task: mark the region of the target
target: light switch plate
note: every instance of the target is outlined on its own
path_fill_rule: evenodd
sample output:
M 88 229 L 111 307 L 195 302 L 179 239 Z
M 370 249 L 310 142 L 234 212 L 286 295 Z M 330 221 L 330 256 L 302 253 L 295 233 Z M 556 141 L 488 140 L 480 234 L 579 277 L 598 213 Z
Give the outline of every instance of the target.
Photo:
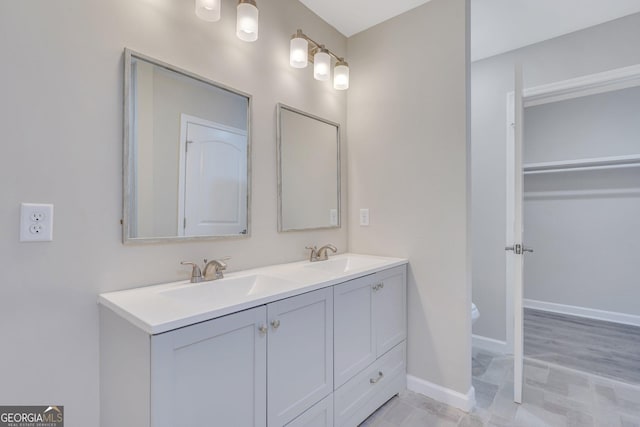
M 329 215 L 330 221 L 330 225 L 332 226 L 334 226 L 338 225 L 338 216 L 337 209 L 330 209 Z
M 369 226 L 369 209 L 367 208 L 362 208 L 364 209 L 360 209 L 360 225 L 363 226 Z
M 53 241 L 53 204 L 48 204 L 21 203 L 20 228 L 20 242 L 32 242 Z

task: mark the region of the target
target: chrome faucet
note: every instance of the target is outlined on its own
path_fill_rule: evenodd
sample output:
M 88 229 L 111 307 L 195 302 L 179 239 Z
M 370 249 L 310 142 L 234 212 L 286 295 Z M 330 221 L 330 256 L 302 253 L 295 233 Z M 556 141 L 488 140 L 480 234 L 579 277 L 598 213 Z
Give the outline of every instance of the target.
M 337 253 L 337 248 L 331 244 L 327 244 L 318 249 L 316 246 L 310 247 L 304 247 L 311 251 L 309 259 L 310 262 L 323 261 L 328 260 L 328 254 L 327 250 L 331 250 L 333 253 Z
M 227 266 L 223 261 L 230 259 L 231 258 L 227 257 L 220 260 L 212 260 L 210 261 L 204 260 L 205 266 L 202 272 L 203 273 L 204 281 L 208 281 L 220 279 L 224 278 L 223 272 Z M 214 276 L 208 279 L 208 272 L 210 268 L 214 268 Z
M 223 271 L 226 270 L 227 265 L 223 262 L 231 258 L 226 256 L 225 258 L 218 260 L 207 261 L 207 259 L 204 260 L 204 268 L 201 270 L 197 263 L 181 261 L 181 265 L 188 265 L 192 266 L 192 271 L 190 281 L 190 283 L 198 283 L 206 281 L 211 281 L 224 278 Z M 212 267 L 214 271 L 213 277 L 209 277 L 209 271 Z

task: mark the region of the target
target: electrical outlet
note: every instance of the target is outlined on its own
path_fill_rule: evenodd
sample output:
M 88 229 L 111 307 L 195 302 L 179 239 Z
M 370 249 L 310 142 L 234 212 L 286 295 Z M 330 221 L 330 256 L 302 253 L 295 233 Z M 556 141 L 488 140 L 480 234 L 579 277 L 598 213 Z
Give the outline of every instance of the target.
M 45 204 L 21 203 L 20 230 L 20 242 L 52 241 L 53 237 L 52 233 L 53 229 L 53 204 Z
M 33 211 L 32 213 L 31 211 L 30 220 L 33 222 L 40 222 L 44 220 L 45 219 L 45 215 L 44 212 L 40 211 Z
M 369 226 L 369 209 L 367 208 L 362 208 L 364 209 L 360 209 L 360 225 L 363 226 Z

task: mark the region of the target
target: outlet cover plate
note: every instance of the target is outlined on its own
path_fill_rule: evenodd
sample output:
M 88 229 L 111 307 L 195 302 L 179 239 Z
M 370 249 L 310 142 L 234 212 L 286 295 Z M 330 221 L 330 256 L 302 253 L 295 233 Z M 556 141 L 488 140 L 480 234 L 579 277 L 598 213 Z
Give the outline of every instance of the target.
M 21 203 L 20 226 L 20 242 L 32 242 L 53 241 L 53 205 L 49 204 Z

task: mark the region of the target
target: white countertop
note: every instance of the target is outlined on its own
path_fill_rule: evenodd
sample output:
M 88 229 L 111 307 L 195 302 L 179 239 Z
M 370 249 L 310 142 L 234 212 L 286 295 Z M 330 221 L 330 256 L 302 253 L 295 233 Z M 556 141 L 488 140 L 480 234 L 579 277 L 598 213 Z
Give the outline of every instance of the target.
M 332 257 L 327 261 L 320 261 L 312 263 L 305 261 L 276 265 L 226 274 L 224 279 L 192 284 L 187 280 L 114 292 L 100 294 L 98 300 L 100 304 L 110 309 L 149 334 L 158 334 L 232 313 L 333 285 L 389 268 L 406 264 L 407 259 L 354 254 L 341 254 Z

